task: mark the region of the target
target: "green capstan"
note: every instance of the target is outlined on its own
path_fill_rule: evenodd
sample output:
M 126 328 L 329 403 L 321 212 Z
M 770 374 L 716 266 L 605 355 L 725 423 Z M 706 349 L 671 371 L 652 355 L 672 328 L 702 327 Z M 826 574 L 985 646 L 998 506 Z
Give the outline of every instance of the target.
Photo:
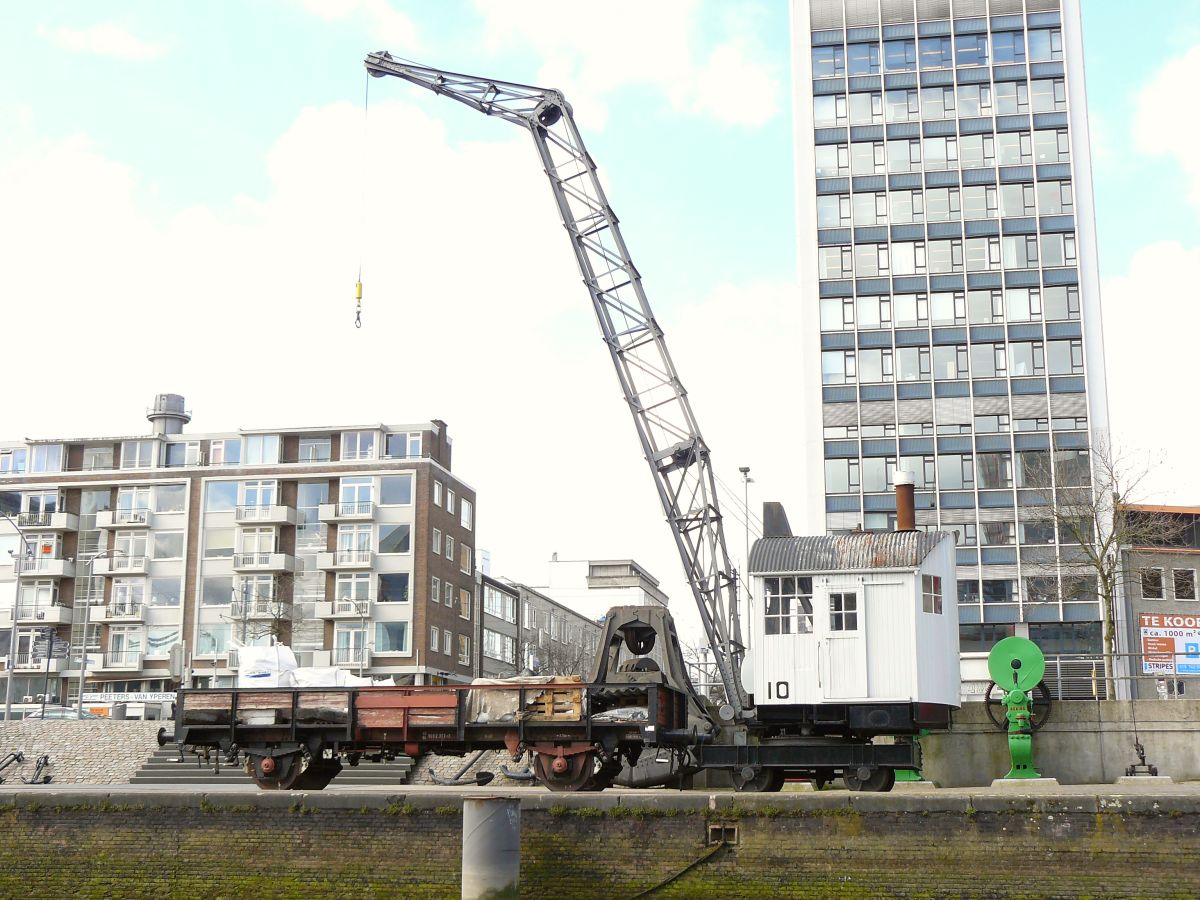
M 1029 779 L 1042 777 L 1033 765 L 1032 742 L 1032 721 L 1029 695 L 1044 676 L 1045 666 L 1044 656 L 1036 644 L 1025 638 L 1013 636 L 999 641 L 989 653 L 988 662 L 989 673 L 998 686 L 1006 692 L 1003 701 L 1006 711 L 1011 767 L 1004 779 Z

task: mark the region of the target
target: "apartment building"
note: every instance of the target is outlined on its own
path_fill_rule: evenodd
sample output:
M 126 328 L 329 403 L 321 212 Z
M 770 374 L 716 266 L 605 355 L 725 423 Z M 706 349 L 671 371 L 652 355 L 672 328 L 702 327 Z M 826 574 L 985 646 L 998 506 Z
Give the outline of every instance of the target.
M 444 422 L 252 429 L 206 434 L 183 433 L 191 417 L 178 395 L 165 394 L 147 411 L 154 430 L 147 435 L 0 442 L 0 507 L 16 514 L 0 520 L 0 654 L 17 700 L 42 693 L 46 664 L 31 653 L 40 629 L 51 628 L 72 647 L 66 659 L 50 660 L 50 693 L 64 699 L 76 697 L 84 659 L 88 694 L 170 691 L 183 678 L 194 686 L 231 684 L 237 672 L 237 646 L 283 642 L 295 649 L 302 664 L 340 666 L 405 684 L 468 680 L 475 668 L 474 575 L 476 492 L 451 472 L 452 445 Z M 170 670 L 172 647 L 180 663 Z
M 521 655 L 520 592 L 510 584 L 481 573 L 477 573 L 479 597 L 478 638 L 479 651 L 477 655 L 476 676 L 488 678 L 502 678 L 516 676 L 525 665 Z
M 1079 0 L 792 0 L 798 231 L 802 310 L 801 407 L 810 422 L 803 457 L 809 483 L 825 485 L 806 515 L 806 530 L 835 532 L 894 528 L 893 474 L 900 468 L 916 477 L 918 527 L 956 533 L 961 648 L 980 658 L 1000 637 L 1025 635 L 1065 653 L 1100 654 L 1102 617 L 1094 583 L 1063 576 L 1064 562 L 1082 551 L 1055 528 L 1047 507 L 1077 492 L 1095 492 L 1089 453 L 1107 437 L 1108 423 Z
M 520 635 L 518 649 L 521 668 L 544 675 L 579 675 L 586 678 L 590 675 L 595 654 L 602 631 L 602 623 L 559 602 L 537 589 L 516 582 L 504 581 L 505 586 L 517 596 L 516 614 L 520 623 Z

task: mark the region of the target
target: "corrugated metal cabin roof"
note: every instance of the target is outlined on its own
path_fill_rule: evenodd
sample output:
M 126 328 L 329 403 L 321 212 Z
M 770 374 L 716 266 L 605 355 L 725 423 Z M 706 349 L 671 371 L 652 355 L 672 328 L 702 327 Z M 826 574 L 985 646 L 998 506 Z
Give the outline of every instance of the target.
M 912 531 L 879 533 L 867 532 L 837 535 L 787 537 L 758 539 L 752 546 L 749 566 L 751 574 L 787 572 L 857 571 L 875 569 L 916 569 L 942 539 L 954 539 L 949 533 Z

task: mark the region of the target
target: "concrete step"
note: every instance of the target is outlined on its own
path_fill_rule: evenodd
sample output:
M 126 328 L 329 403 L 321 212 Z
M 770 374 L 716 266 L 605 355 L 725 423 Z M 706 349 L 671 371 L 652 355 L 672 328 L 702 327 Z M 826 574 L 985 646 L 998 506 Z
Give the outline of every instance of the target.
M 222 766 L 218 775 L 211 764 L 198 764 L 196 756 L 186 755 L 180 763 L 177 750 L 172 748 L 160 748 L 151 755 L 131 779 L 131 783 L 200 785 L 209 784 L 243 784 L 249 779 L 239 766 Z M 334 781 L 335 785 L 396 785 L 406 783 L 414 764 L 412 758 L 403 757 L 387 762 L 361 762 L 357 767 L 345 766 Z

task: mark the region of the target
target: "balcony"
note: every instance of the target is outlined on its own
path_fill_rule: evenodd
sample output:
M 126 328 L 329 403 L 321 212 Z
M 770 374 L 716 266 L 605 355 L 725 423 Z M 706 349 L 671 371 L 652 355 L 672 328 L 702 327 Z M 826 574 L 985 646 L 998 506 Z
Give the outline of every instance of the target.
M 12 667 L 14 671 L 18 670 L 57 673 L 61 673 L 67 670 L 68 662 L 67 658 L 53 658 L 49 660 L 49 665 L 47 669 L 47 661 L 43 658 L 34 658 L 31 653 L 17 653 L 12 660 Z
M 252 552 L 250 553 L 236 553 L 233 558 L 233 571 L 238 572 L 292 572 L 295 568 L 295 556 L 278 552 Z
M 373 563 L 373 552 L 369 550 L 336 550 L 336 551 L 319 553 L 317 557 L 317 567 L 322 570 L 345 570 L 370 569 Z
M 65 578 L 75 577 L 76 566 L 73 560 L 50 556 L 34 556 L 15 559 L 14 562 L 17 574 L 22 577 Z
M 18 515 L 17 520 L 18 526 L 24 530 L 33 531 L 73 532 L 78 530 L 78 516 L 72 513 L 60 512 L 25 512 Z
M 356 619 L 360 620 L 365 617 L 370 620 L 374 613 L 374 601 L 370 599 L 357 600 L 349 599 L 339 599 L 339 600 L 317 601 L 316 606 L 316 618 L 325 620 Z
M 289 525 L 295 525 L 297 520 L 296 510 L 292 507 L 280 505 L 248 505 L 236 507 L 235 514 L 236 521 L 240 524 Z
M 320 504 L 318 510 L 318 519 L 323 523 L 371 521 L 374 515 L 374 504 L 370 501 L 356 502 L 330 503 Z
M 370 652 L 364 647 L 335 647 L 332 652 L 332 663 L 336 666 L 365 666 L 370 664 Z
M 117 509 L 101 511 L 96 514 L 96 528 L 101 529 L 116 529 L 151 528 L 153 520 L 153 513 L 146 509 Z
M 101 661 L 100 668 L 106 671 L 139 671 L 142 667 L 144 651 L 140 650 L 128 650 L 108 651 L 104 653 Z
M 267 598 L 257 598 L 250 600 L 236 600 L 231 603 L 229 617 L 237 621 L 270 620 L 281 618 L 291 620 L 291 604 L 286 601 Z
M 144 604 L 137 602 L 126 602 L 113 600 L 109 605 L 99 608 L 101 621 L 114 622 L 126 622 L 135 623 L 144 621 Z
M 37 605 L 18 605 L 16 612 L 18 625 L 60 625 L 72 623 L 73 611 L 71 607 L 61 606 L 57 604 L 41 604 Z M 11 624 L 13 611 L 11 608 L 3 611 L 0 622 Z
M 148 567 L 148 556 L 137 556 L 117 555 L 110 557 L 101 557 L 94 560 L 93 565 L 93 574 L 107 576 L 130 575 L 143 575 L 147 573 Z

